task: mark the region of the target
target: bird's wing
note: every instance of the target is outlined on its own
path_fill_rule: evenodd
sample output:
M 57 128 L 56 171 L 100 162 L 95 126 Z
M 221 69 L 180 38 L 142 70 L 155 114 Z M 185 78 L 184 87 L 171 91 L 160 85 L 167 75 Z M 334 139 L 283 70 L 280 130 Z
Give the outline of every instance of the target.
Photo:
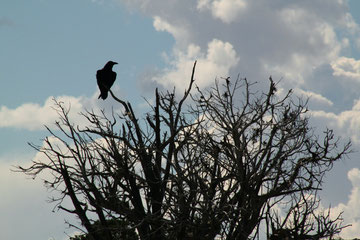
M 105 79 L 105 83 L 109 90 L 111 88 L 115 81 L 116 77 L 116 73 L 112 71 L 110 73 L 109 71 Z
M 96 75 L 98 87 L 99 87 L 101 93 L 100 95 L 104 100 L 107 96 L 108 87 L 107 85 L 105 79 L 106 81 L 106 77 L 103 70 L 98 70 Z
M 117 74 L 115 73 L 117 72 L 112 72 L 112 81 L 111 86 L 112 86 L 116 79 Z

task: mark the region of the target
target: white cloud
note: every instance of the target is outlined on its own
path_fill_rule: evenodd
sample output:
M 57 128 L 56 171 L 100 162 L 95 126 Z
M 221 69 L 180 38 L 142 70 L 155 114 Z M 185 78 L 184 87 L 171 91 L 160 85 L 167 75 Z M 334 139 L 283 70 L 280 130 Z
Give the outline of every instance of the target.
M 321 0 L 309 1 L 290 1 L 282 0 L 276 1 L 260 0 L 256 1 L 236 0 L 199 0 L 195 2 L 191 0 L 154 1 L 144 0 L 117 0 L 125 3 L 132 8 L 136 8 L 153 18 L 154 28 L 158 31 L 168 31 L 174 38 L 176 43 L 170 57 L 172 66 L 181 65 L 184 59 L 178 56 L 188 56 L 189 47 L 195 46 L 204 51 L 214 39 L 231 44 L 238 58 L 243 59 L 233 66 L 229 72 L 232 76 L 240 74 L 252 81 L 261 81 L 271 75 L 275 78 L 285 77 L 282 83 L 288 88 L 302 88 L 311 89 L 309 78 L 315 70 L 337 59 L 349 45 L 349 37 L 359 32 L 358 27 L 348 10 L 347 2 L 334 0 L 328 1 Z M 222 73 L 213 73 L 209 81 Z M 183 70 L 190 74 L 191 67 Z
M 356 60 L 353 58 L 343 57 L 339 57 L 331 63 L 331 66 L 334 71 L 333 74 L 336 76 L 345 77 L 359 81 L 360 81 L 360 60 Z
M 318 104 L 328 106 L 332 106 L 333 104 L 333 102 L 328 99 L 320 94 L 312 92 L 313 91 L 307 91 L 297 88 L 293 91 L 298 95 L 302 96 L 306 99 L 309 98 L 310 102 L 314 102 Z
M 212 3 L 212 9 L 213 15 L 214 15 L 222 20 L 227 23 L 229 23 L 235 20 L 237 16 L 246 6 L 246 2 L 243 0 L 217 0 Z
M 12 127 L 25 129 L 32 130 L 36 130 L 43 129 L 44 125 L 52 124 L 58 117 L 57 112 L 53 109 L 54 105 L 53 97 L 49 97 L 42 106 L 38 104 L 32 103 L 26 103 L 14 109 L 10 109 L 3 105 L 0 109 L 0 127 Z M 69 96 L 62 96 L 55 98 L 60 102 L 64 102 L 66 106 L 70 106 L 72 110 L 79 113 L 83 106 L 81 100 L 83 99 Z
M 360 201 L 360 170 L 357 168 L 353 168 L 348 172 L 347 176 L 350 181 L 352 185 L 352 189 L 348 200 L 346 204 L 342 203 L 339 204 L 335 207 L 331 209 L 332 216 L 336 216 L 342 212 L 343 212 L 343 216 L 345 220 L 344 224 L 349 224 L 353 225 L 344 229 L 341 234 L 341 237 L 347 239 L 352 239 L 360 236 L 359 234 L 360 224 L 360 207 L 359 209 Z
M 360 145 L 360 99 L 357 100 L 355 100 L 352 109 L 343 111 L 337 114 L 330 112 L 326 112 L 322 110 L 315 111 L 311 111 L 311 114 L 314 119 L 320 122 L 322 126 L 327 126 L 334 129 L 339 133 L 345 138 L 350 137 L 353 142 Z
M 44 188 L 40 179 L 35 180 L 31 180 L 21 173 L 11 171 L 15 165 L 22 163 L 27 159 L 31 160 L 32 154 L 24 155 L 0 156 L 0 191 L 1 195 L 0 202 L 0 224 L 2 229 L 0 233 L 0 239 L 16 240 L 17 239 L 51 239 L 53 238 L 60 239 L 64 237 L 64 218 L 70 219 L 69 215 L 65 213 L 52 213 L 53 205 L 48 203 L 48 194 Z
M 5 106 L 0 106 L 0 128 L 14 128 L 30 130 L 45 130 L 44 125 L 51 126 L 59 117 L 54 99 L 65 107 L 65 109 L 70 109 L 69 115 L 69 119 L 76 125 L 82 126 L 87 123 L 85 118 L 79 114 L 88 110 L 94 110 L 96 114 L 101 109 L 106 109 L 108 114 L 113 110 L 120 113 L 122 106 L 110 97 L 106 101 L 98 100 L 98 91 L 96 91 L 91 98 L 67 96 L 48 97 L 42 105 L 35 103 L 25 103 L 18 107 L 11 109 Z M 115 95 L 119 95 L 119 90 L 115 87 L 113 91 Z
M 197 6 L 198 9 L 201 10 L 207 9 L 211 11 L 213 16 L 220 19 L 225 23 L 230 23 L 234 21 L 242 11 L 246 8 L 247 4 L 244 0 L 215 0 L 211 2 L 208 0 L 199 0 Z
M 319 15 L 305 6 L 293 6 L 285 7 L 279 10 L 274 14 L 278 18 L 280 29 L 283 28 L 279 35 L 279 38 L 272 40 L 285 44 L 276 49 L 286 54 L 281 54 L 282 59 L 276 59 L 273 62 L 271 58 L 264 59 L 263 63 L 267 72 L 273 73 L 274 72 L 281 76 L 284 76 L 286 80 L 299 86 L 312 83 L 306 81 L 313 71 L 324 64 L 327 64 L 338 57 L 342 49 L 347 48 L 346 39 L 338 39 L 336 32 L 337 25 L 336 25 L 324 18 Z M 268 21 L 277 21 L 275 16 L 274 19 Z
M 188 41 L 188 37 L 189 38 L 187 29 L 183 26 L 177 26 L 170 23 L 163 19 L 159 16 L 154 16 L 153 24 L 154 28 L 158 31 L 164 31 L 168 32 L 173 35 L 176 40 L 177 40 L 177 44 L 181 45 L 182 46 L 187 44 L 184 44 Z
M 190 44 L 185 54 L 181 51 L 175 51 L 175 60 L 171 61 L 172 68 L 164 70 L 164 73 L 160 76 L 155 76 L 153 80 L 165 86 L 169 87 L 174 86 L 182 90 L 187 86 L 190 80 L 192 68 L 195 60 L 197 60 L 197 66 L 195 76 L 197 86 L 203 87 L 213 82 L 215 77 L 227 77 L 231 68 L 235 66 L 239 61 L 239 57 L 237 56 L 236 52 L 231 44 L 217 39 L 215 39 L 208 43 L 206 54 L 203 52 L 199 46 L 191 45 Z

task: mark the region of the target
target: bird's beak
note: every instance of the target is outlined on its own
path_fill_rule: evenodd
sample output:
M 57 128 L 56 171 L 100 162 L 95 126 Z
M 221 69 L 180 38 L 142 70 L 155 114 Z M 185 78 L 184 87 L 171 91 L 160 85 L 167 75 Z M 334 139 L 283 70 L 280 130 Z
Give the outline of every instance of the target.
M 113 62 L 114 65 L 119 63 L 117 63 L 117 62 Z

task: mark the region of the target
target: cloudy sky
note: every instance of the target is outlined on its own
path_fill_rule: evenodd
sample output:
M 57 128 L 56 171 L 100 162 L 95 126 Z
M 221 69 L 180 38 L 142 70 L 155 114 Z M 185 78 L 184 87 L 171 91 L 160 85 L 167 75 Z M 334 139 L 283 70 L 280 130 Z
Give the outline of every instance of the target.
M 133 102 L 139 110 L 144 108 L 144 96 L 151 96 L 155 87 L 182 89 L 189 79 L 193 62 L 198 59 L 196 78 L 198 86 L 205 87 L 212 83 L 216 77 L 241 76 L 265 86 L 270 75 L 277 80 L 282 79 L 278 87 L 287 90 L 291 88 L 299 96 L 310 97 L 310 107 L 313 126 L 320 131 L 327 127 L 334 129 L 337 135 L 345 139 L 351 138 L 355 152 L 342 162 L 338 163 L 325 180 L 322 196 L 324 206 L 331 206 L 334 212 L 344 212 L 344 222 L 354 224 L 343 232 L 343 238 L 360 237 L 360 150 L 360 0 L 141 0 L 0 0 L 0 220 L 0 239 L 17 240 L 64 239 L 75 230 L 65 228 L 64 219 L 74 220 L 62 212 L 52 211 L 54 206 L 46 202 L 51 193 L 45 191 L 40 181 L 27 179 L 23 175 L 9 171 L 13 165 L 29 163 L 36 155 L 26 142 L 40 143 L 46 132 L 43 125 L 52 126 L 57 117 L 52 109 L 54 97 L 70 105 L 75 120 L 80 124 L 82 120 L 76 113 L 86 109 L 98 109 L 111 107 L 114 103 L 111 99 L 104 101 L 96 99 L 99 93 L 96 85 L 95 72 L 111 59 L 118 62 L 114 69 L 118 74 L 118 79 L 113 88 L 118 96 Z

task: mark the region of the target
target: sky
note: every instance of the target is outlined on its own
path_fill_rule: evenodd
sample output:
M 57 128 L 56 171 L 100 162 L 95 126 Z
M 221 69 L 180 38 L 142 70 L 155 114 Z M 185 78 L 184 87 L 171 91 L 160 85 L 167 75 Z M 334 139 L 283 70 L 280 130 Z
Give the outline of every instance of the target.
M 72 119 L 79 124 L 85 124 L 77 113 L 89 109 L 109 109 L 116 104 L 111 98 L 104 101 L 97 99 L 99 92 L 96 85 L 95 73 L 109 60 L 119 62 L 114 68 L 118 75 L 113 88 L 116 95 L 133 103 L 139 111 L 146 110 L 144 97 L 150 98 L 156 88 L 182 90 L 190 78 L 193 63 L 197 59 L 196 82 L 199 87 L 211 86 L 215 78 L 241 76 L 264 87 L 268 85 L 268 76 L 280 81 L 278 89 L 286 91 L 292 88 L 297 96 L 310 97 L 309 105 L 312 126 L 319 132 L 329 127 L 344 140 L 351 138 L 354 152 L 341 162 L 337 163 L 325 179 L 321 195 L 323 207 L 331 206 L 333 214 L 343 212 L 344 222 L 353 226 L 344 230 L 341 236 L 345 238 L 360 237 L 360 96 L 360 0 L 150 0 L 0 0 L 0 225 L 0 239 L 16 240 L 21 239 L 33 240 L 44 239 L 66 240 L 76 230 L 67 228 L 64 220 L 77 221 L 70 216 L 54 209 L 54 205 L 47 201 L 52 193 L 45 190 L 39 178 L 34 180 L 12 171 L 14 165 L 28 165 L 37 153 L 29 147 L 28 141 L 39 145 L 47 134 L 44 125 L 52 127 L 57 116 L 52 107 L 54 97 L 71 106 Z

